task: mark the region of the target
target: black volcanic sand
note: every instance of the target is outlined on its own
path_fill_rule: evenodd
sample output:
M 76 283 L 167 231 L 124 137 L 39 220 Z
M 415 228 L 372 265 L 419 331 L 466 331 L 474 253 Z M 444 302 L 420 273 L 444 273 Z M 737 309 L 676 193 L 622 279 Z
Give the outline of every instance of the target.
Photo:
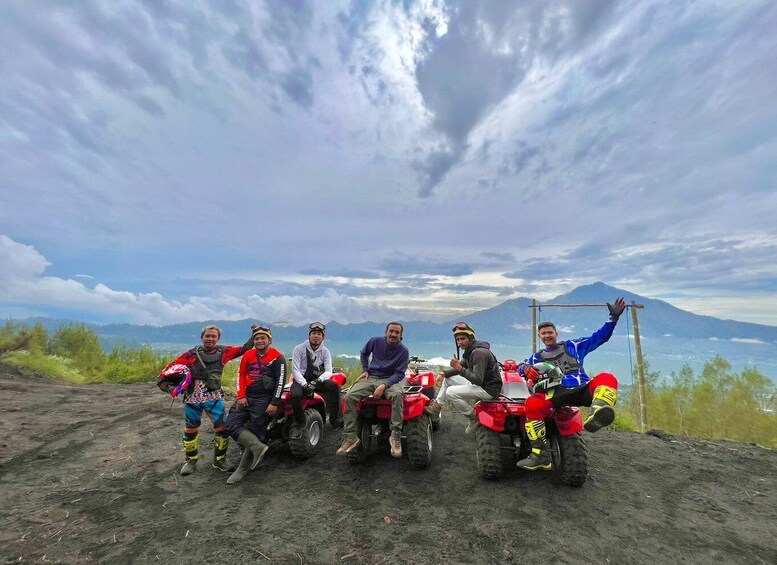
M 182 409 L 151 385 L 101 385 L 73 386 L 22 376 L 12 368 L 0 367 L 0 562 L 7 563 L 342 563 L 777 563 L 777 451 L 744 444 L 704 441 L 668 436 L 605 431 L 587 435 L 591 476 L 581 489 L 564 486 L 548 473 L 528 473 L 515 469 L 499 482 L 481 480 L 476 467 L 474 438 L 463 434 L 464 419 L 446 411 L 442 428 L 434 437 L 434 463 L 426 470 L 413 470 L 406 458 L 399 460 L 380 454 L 360 466 L 334 456 L 340 439 L 328 426 L 321 450 L 309 461 L 298 461 L 283 447 L 271 450 L 258 469 L 239 485 L 227 486 L 227 475 L 210 467 L 212 428 L 203 426 L 203 458 L 193 476 L 180 477 Z M 233 443 L 228 457 L 234 461 L 239 453 Z

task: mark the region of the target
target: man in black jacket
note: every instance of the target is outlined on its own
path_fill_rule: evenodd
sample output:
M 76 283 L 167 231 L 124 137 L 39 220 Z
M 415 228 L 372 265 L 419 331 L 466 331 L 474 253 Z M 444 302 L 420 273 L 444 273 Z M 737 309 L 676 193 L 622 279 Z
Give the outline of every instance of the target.
M 479 400 L 497 399 L 501 391 L 502 383 L 500 366 L 490 349 L 490 343 L 483 341 L 478 341 L 472 328 L 464 322 L 458 322 L 453 329 L 454 338 L 458 348 L 464 349 L 461 360 L 454 357 L 450 361 L 451 369 L 443 371 L 440 376 L 445 379 L 445 395 L 447 399 L 457 410 L 465 415 L 470 420 L 464 432 L 470 434 L 477 428 L 478 422 L 473 406 Z M 435 410 L 439 407 L 435 404 L 431 409 Z

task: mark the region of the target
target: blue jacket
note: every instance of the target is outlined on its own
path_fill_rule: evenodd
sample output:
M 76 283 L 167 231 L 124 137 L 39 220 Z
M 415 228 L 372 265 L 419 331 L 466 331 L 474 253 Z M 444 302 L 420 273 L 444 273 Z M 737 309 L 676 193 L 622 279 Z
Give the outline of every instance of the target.
M 390 348 L 384 336 L 370 338 L 360 353 L 360 358 L 363 371 L 368 371 L 370 376 L 386 378 L 385 386 L 389 387 L 401 381 L 404 377 L 409 361 L 409 350 L 401 342 Z
M 565 352 L 576 361 L 579 366 L 564 376 L 561 382 L 562 387 L 575 387 L 587 383 L 590 379 L 583 366 L 584 357 L 608 341 L 614 332 L 617 320 L 609 319 L 602 327 L 590 336 L 561 342 L 554 348 L 540 350 L 529 357 L 526 362 L 531 365 L 545 361 L 542 355 L 556 350 L 559 345 L 563 345 Z M 521 367 L 521 374 L 524 374 Z

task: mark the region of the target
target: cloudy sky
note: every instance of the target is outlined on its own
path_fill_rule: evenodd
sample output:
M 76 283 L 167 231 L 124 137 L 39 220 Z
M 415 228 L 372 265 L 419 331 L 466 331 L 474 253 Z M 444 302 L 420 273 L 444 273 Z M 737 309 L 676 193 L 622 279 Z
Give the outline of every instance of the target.
M 777 3 L 768 0 L 575 2 L 226 0 L 69 1 L 9 0 L 0 2 L 0 316 L 50 315 L 94 321 L 163 324 L 214 318 L 301 322 L 314 318 L 347 322 L 399 316 L 446 318 L 522 296 L 545 299 L 598 280 L 699 313 L 777 326 Z

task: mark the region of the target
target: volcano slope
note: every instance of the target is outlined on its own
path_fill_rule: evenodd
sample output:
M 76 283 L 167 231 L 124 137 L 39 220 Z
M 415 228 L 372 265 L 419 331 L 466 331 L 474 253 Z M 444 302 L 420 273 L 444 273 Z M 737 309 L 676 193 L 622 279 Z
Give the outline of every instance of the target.
M 434 459 L 428 470 L 414 470 L 407 460 L 379 454 L 360 466 L 334 456 L 340 439 L 327 427 L 321 450 L 310 461 L 296 461 L 284 446 L 271 450 L 258 469 L 237 485 L 225 485 L 227 475 L 210 467 L 212 430 L 202 426 L 202 460 L 193 476 L 180 477 L 182 409 L 150 384 L 74 386 L 25 376 L 5 366 L 0 369 L 0 430 L 0 562 L 107 563 L 492 563 L 777 563 L 777 452 L 756 446 L 667 436 L 606 431 L 586 435 L 591 475 L 581 489 L 564 486 L 548 473 L 528 473 L 515 469 L 499 482 L 484 481 L 477 472 L 474 438 L 463 434 L 464 419 L 446 411 L 442 428 L 434 437 Z M 233 443 L 228 458 L 236 461 L 238 453 Z

